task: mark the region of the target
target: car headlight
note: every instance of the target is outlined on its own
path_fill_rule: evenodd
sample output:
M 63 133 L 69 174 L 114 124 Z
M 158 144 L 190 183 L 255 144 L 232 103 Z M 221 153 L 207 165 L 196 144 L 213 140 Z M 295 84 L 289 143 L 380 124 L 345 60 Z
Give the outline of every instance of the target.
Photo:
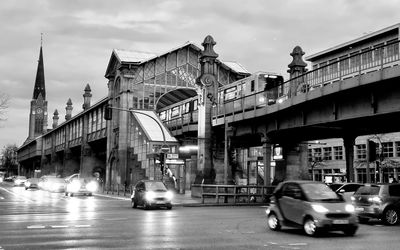
M 25 186 L 28 187 L 30 186 L 30 182 L 28 180 L 26 183 L 25 181 Z
M 16 179 L 15 184 L 20 185 L 21 183 L 21 181 L 20 180 L 17 180 Z
M 165 195 L 165 198 L 168 200 L 172 200 L 173 196 L 173 193 L 171 191 L 167 191 Z
M 329 211 L 328 209 L 321 205 L 315 204 L 313 204 L 312 207 L 316 212 L 321 213 L 325 213 Z
M 355 212 L 355 210 L 354 206 L 350 204 L 346 204 L 345 209 L 346 211 L 351 213 Z
M 368 201 L 376 203 L 381 203 L 382 201 L 380 197 L 376 196 L 370 198 L 368 198 Z
M 155 193 L 152 191 L 147 191 L 145 195 L 145 199 L 148 200 L 153 200 L 155 197 Z
M 95 192 L 97 189 L 97 183 L 93 181 L 89 182 L 86 186 L 86 189 L 91 192 Z

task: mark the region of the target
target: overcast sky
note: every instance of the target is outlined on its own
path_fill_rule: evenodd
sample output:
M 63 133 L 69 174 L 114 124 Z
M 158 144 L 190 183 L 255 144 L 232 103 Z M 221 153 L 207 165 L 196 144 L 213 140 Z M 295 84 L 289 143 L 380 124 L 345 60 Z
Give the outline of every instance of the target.
M 215 50 L 222 61 L 235 61 L 240 63 L 251 72 L 262 71 L 272 71 L 286 75 L 287 66 L 291 61 L 290 53 L 297 44 L 302 47 L 306 56 L 392 25 L 400 22 L 399 8 L 400 0 L 275 0 L 219 0 L 85 0 L 0 0 L 0 92 L 8 94 L 11 98 L 7 114 L 7 120 L 0 123 L 0 148 L 8 144 L 16 144 L 20 146 L 28 136 L 29 109 L 33 91 L 40 45 L 40 34 L 43 33 L 43 49 L 47 99 L 49 116 L 48 125 L 52 125 L 52 114 L 56 108 L 60 114 L 60 123 L 64 121 L 66 101 L 72 99 L 75 115 L 82 110 L 84 86 L 88 83 L 92 86 L 92 104 L 107 95 L 107 79 L 103 78 L 113 48 L 159 53 L 164 52 L 190 41 L 200 45 L 207 35 L 212 35 L 217 43 Z

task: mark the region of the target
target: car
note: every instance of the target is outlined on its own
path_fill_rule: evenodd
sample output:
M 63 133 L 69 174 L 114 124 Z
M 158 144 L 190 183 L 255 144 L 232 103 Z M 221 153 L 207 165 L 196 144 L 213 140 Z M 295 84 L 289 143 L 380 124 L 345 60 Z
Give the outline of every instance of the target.
M 38 189 L 39 187 L 39 178 L 28 178 L 25 183 L 24 186 L 25 184 L 25 190 L 32 189 Z
M 65 182 L 64 178 L 52 176 L 48 176 L 50 177 L 47 177 L 45 185 L 45 190 L 52 192 L 64 192 L 65 190 Z
M 73 196 L 76 194 L 80 194 L 85 195 L 92 196 L 92 194 L 98 190 L 98 182 L 93 178 L 84 178 L 79 174 L 73 174 L 65 179 L 66 186 L 65 187 L 65 196 Z
M 25 183 L 27 179 L 25 176 L 16 176 L 13 181 L 14 182 L 14 186 L 23 186 Z
M 166 185 L 162 181 L 152 180 L 142 180 L 137 183 L 132 191 L 131 200 L 131 204 L 132 208 L 136 208 L 138 206 L 142 206 L 146 209 L 157 207 L 165 207 L 168 209 L 172 209 L 172 203 L 173 193 L 167 189 Z
M 341 195 L 345 200 L 347 202 L 351 203 L 351 196 L 361 187 L 365 185 L 361 183 L 334 183 L 328 186 L 337 193 Z
M 400 223 L 400 183 L 387 183 L 385 184 L 367 184 L 357 190 L 351 198 L 357 214 L 361 223 L 365 223 L 374 218 L 382 220 L 386 225 L 395 225 Z
M 315 236 L 324 231 L 343 231 L 346 235 L 353 236 L 356 232 L 358 228 L 358 221 L 353 204 L 345 203 L 345 199 L 330 189 L 326 184 L 320 182 L 301 180 L 294 180 L 292 181 L 285 181 L 278 184 L 272 195 L 270 204 L 266 211 L 267 217 L 267 224 L 270 229 L 274 231 L 280 230 L 282 226 L 286 226 L 303 228 L 306 235 Z

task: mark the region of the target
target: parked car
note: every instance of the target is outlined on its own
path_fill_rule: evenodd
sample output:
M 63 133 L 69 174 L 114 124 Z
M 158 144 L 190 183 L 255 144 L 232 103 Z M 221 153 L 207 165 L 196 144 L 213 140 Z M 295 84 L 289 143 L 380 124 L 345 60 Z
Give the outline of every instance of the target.
M 27 179 L 24 185 L 25 185 L 25 190 L 32 189 L 38 189 L 39 187 L 39 178 L 30 178 L 28 179 Z
M 352 197 L 352 201 L 355 208 L 356 213 L 359 217 L 360 222 L 363 223 L 368 222 L 369 219 L 374 218 L 381 219 L 385 224 L 390 225 L 394 225 L 400 223 L 400 183 L 393 183 L 391 184 L 368 184 L 358 189 Z
M 304 232 L 309 236 L 313 236 L 322 231 L 342 231 L 347 235 L 351 236 L 355 234 L 358 228 L 358 221 L 354 211 L 354 206 L 348 203 L 339 195 L 333 191 L 325 183 L 310 181 L 295 181 L 287 181 L 279 183 L 275 189 L 272 196 L 270 205 L 266 211 L 267 215 L 267 224 L 270 229 L 276 231 L 281 229 L 281 226 L 291 226 L 303 228 Z
M 14 186 L 23 186 L 25 183 L 27 179 L 25 176 L 16 176 L 13 181 L 14 182 Z
M 351 196 L 361 187 L 365 185 L 361 183 L 334 183 L 328 186 L 334 191 L 339 194 L 344 198 L 346 202 L 350 202 L 351 204 Z
M 132 208 L 136 208 L 138 206 L 142 206 L 146 209 L 154 207 L 165 207 L 168 209 L 172 209 L 172 203 L 173 193 L 167 189 L 165 185 L 162 181 L 148 180 L 142 180 L 137 183 L 134 188 L 132 192 L 131 199 L 131 204 Z
M 92 194 L 98 190 L 98 182 L 93 178 L 83 178 L 78 174 L 73 174 L 65 179 L 66 186 L 65 187 L 65 195 L 68 196 L 74 196 L 75 194 L 79 194 L 91 196 Z

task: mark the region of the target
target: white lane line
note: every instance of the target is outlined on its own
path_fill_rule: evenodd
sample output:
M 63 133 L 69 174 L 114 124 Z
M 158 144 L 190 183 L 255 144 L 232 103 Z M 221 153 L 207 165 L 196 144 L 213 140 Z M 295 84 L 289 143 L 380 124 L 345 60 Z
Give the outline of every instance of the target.
M 1 189 L 17 197 L 17 198 L 24 199 L 22 200 L 27 201 L 33 203 L 34 201 L 21 196 L 22 195 L 19 195 L 16 193 L 10 191 L 2 187 L 0 187 L 0 189 Z
M 294 246 L 305 246 L 309 244 L 307 243 L 291 243 L 287 245 Z
M 42 229 L 46 227 L 42 225 L 30 225 L 32 226 L 27 226 L 27 229 Z
M 75 225 L 76 228 L 84 228 L 91 227 L 91 225 Z
M 54 228 L 67 228 L 70 226 L 66 225 L 52 225 L 49 227 Z

